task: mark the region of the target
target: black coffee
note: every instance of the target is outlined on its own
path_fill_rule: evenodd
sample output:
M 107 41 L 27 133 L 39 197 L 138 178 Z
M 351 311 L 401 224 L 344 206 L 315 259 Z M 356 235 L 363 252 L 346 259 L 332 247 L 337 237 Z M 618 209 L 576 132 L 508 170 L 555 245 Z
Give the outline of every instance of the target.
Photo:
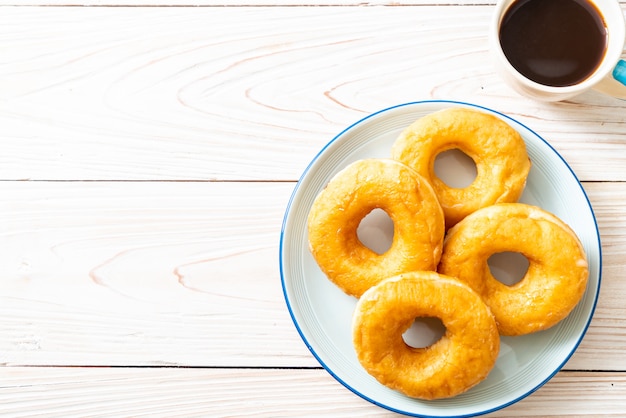
M 526 77 L 540 84 L 552 86 L 567 86 L 579 83 L 592 74 L 599 65 L 605 53 L 607 41 L 607 31 L 603 18 L 594 5 L 585 0 L 516 0 L 506 12 L 500 26 L 500 42 L 505 55 L 514 68 Z

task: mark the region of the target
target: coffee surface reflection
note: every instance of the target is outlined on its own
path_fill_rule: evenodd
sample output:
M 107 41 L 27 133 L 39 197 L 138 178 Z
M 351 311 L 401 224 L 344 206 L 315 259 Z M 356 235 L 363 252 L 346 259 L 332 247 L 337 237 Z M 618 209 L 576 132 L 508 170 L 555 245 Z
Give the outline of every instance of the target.
M 586 79 L 597 69 L 605 54 L 608 37 L 604 19 L 594 5 L 586 0 L 517 0 L 507 10 L 501 22 L 499 35 L 502 49 L 507 59 L 516 70 L 529 79 L 544 85 L 558 87 L 574 85 Z

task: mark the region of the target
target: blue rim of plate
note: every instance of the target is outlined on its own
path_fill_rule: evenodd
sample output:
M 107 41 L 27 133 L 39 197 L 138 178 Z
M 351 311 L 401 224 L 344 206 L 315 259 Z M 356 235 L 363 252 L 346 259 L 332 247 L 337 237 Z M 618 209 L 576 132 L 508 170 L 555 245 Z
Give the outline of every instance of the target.
M 587 203 L 589 212 L 593 220 L 597 241 L 598 269 L 596 293 L 591 305 L 588 316 L 577 340 L 573 345 L 571 351 L 565 356 L 560 364 L 544 379 L 520 396 L 489 409 L 455 416 L 460 417 L 472 417 L 492 413 L 508 407 L 522 400 L 535 392 L 554 377 L 568 361 L 575 352 L 586 334 L 596 309 L 601 284 L 602 266 L 602 256 L 601 239 L 596 217 L 589 199 L 580 181 L 570 166 L 552 145 L 530 128 L 513 118 L 490 108 L 467 102 L 447 100 L 426 100 L 403 103 L 385 108 L 370 114 L 352 124 L 343 130 L 324 146 L 310 162 L 299 179 L 294 189 L 287 205 L 281 228 L 279 250 L 279 260 L 281 283 L 284 298 L 291 318 L 299 334 L 309 351 L 325 370 L 336 380 L 346 388 L 363 399 L 386 410 L 408 416 L 423 418 L 436 418 L 447 417 L 451 415 L 433 415 L 414 413 L 393 407 L 377 400 L 360 392 L 339 376 L 328 366 L 314 349 L 301 328 L 289 297 L 286 283 L 284 263 L 285 238 L 286 230 L 292 206 L 301 186 L 311 169 L 322 155 L 340 138 L 348 131 L 374 117 L 391 110 L 403 107 L 424 104 L 437 104 L 453 106 L 462 106 L 490 112 L 527 130 L 546 145 L 562 162 L 576 182 Z

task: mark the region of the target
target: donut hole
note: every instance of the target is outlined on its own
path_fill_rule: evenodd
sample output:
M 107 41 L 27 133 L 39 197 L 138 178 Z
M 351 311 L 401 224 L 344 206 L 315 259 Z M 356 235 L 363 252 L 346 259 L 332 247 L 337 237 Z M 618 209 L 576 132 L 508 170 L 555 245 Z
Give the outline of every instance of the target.
M 452 149 L 442 152 L 437 155 L 434 162 L 434 173 L 439 179 L 449 187 L 454 188 L 465 188 L 471 185 L 477 177 L 477 169 L 474 160 L 462 151 L 458 149 Z
M 425 348 L 434 344 L 442 338 L 446 331 L 446 327 L 440 319 L 435 317 L 420 317 L 415 319 L 414 323 L 403 333 L 402 338 L 407 345 L 413 348 Z
M 493 254 L 489 258 L 487 262 L 491 273 L 494 278 L 500 282 L 508 286 L 512 286 L 521 281 L 528 271 L 529 265 L 529 261 L 523 254 L 516 252 L 510 252 L 506 251 Z
M 378 254 L 383 254 L 390 249 L 393 240 L 394 232 L 394 227 L 393 222 L 387 213 L 382 209 L 377 208 L 373 210 L 362 219 L 357 229 L 357 237 L 362 244 L 371 250 Z

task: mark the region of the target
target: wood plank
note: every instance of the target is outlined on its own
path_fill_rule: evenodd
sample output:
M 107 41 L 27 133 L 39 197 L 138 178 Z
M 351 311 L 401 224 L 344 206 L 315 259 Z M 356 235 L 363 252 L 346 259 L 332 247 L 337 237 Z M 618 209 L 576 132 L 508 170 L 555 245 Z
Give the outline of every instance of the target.
M 283 214 L 294 184 L 288 183 L 114 182 L 0 182 L 0 195 L 4 196 L 0 209 L 0 241 L 3 249 L 0 261 L 0 363 L 11 365 L 130 365 L 315 367 L 319 365 L 305 347 L 292 324 L 282 295 L 278 263 L 278 243 Z M 585 185 L 595 208 L 603 240 L 604 268 L 599 304 L 589 332 L 566 368 L 570 370 L 626 370 L 623 354 L 626 348 L 625 306 L 626 283 L 621 279 L 626 268 L 626 239 L 620 233 L 626 226 L 621 210 L 626 204 L 626 183 L 590 183 Z
M 441 14 L 441 6 L 362 7 L 3 7 L 0 16 L 0 138 L 4 147 L 0 160 L 0 180 L 296 180 L 316 153 L 342 129 L 370 113 L 396 104 L 427 99 L 446 99 L 472 102 L 502 111 L 520 120 L 550 141 L 584 181 L 625 181 L 626 103 L 590 92 L 576 100 L 554 104 L 539 103 L 516 96 L 495 74 L 490 62 L 487 33 L 492 7 L 451 5 Z
M 317 365 L 301 342 L 288 314 L 282 294 L 278 266 L 278 244 L 282 218 L 293 183 L 112 183 L 2 182 L 0 195 L 11 198 L 2 203 L 0 238 L 3 249 L 0 259 L 0 363 L 10 364 L 117 365 L 264 365 Z
M 395 415 L 358 397 L 335 381 L 326 371 L 317 369 L 295 370 L 136 368 L 19 368 L 10 367 L 0 369 L 0 415 L 7 417 L 44 416 L 51 417 L 91 416 L 95 417 L 114 416 L 222 417 L 229 416 L 249 416 L 252 410 L 256 416 L 315 416 L 352 417 L 356 415 L 370 417 L 391 417 Z M 497 417 L 621 416 L 626 407 L 626 373 L 587 373 L 561 372 L 536 392 L 518 403 L 488 416 Z
M 603 255 L 603 266 L 601 288 L 598 304 L 590 327 L 582 343 L 566 367 L 575 369 L 586 368 L 593 369 L 603 363 L 605 365 L 599 369 L 610 370 L 611 363 L 615 370 L 626 370 L 626 359 L 623 355 L 625 347 L 621 341 L 626 337 L 626 328 L 622 327 L 626 313 L 626 307 L 623 302 L 623 296 L 626 292 L 626 282 L 622 279 L 626 270 L 626 238 L 622 232 L 626 227 L 626 223 L 623 216 L 623 206 L 626 201 L 626 196 L 623 184 L 584 184 L 595 212 L 601 237 Z M 601 347 L 602 355 L 597 351 Z M 604 360 L 599 359 L 604 356 Z
M 0 0 L 0 6 L 104 6 L 147 6 L 206 7 L 227 7 L 254 6 L 258 7 L 271 6 L 353 6 L 361 7 L 374 6 L 386 6 L 390 7 L 403 6 L 438 5 L 495 5 L 495 0 L 373 0 L 369 1 L 349 0 L 249 0 L 242 1 L 208 0 L 151 0 L 147 2 L 136 0 Z M 626 3 L 624 0 L 620 0 L 620 3 Z
M 148 6 L 185 7 L 230 7 L 253 6 L 257 7 L 294 6 L 337 6 L 341 7 L 348 6 L 366 7 L 371 6 L 385 6 L 389 7 L 406 6 L 439 5 L 495 5 L 495 0 L 374 0 L 370 1 L 348 0 L 249 0 L 242 1 L 208 0 L 152 0 L 143 2 L 138 0 L 0 0 L 0 6 L 56 6 L 60 7 L 71 6 L 91 6 L 112 7 L 125 6 L 144 7 Z M 620 0 L 621 4 L 626 4 L 626 0 Z
M 373 0 L 369 1 L 349 0 L 242 0 L 237 1 L 213 0 L 152 0 L 148 1 L 132 0 L 0 0 L 0 6 L 56 6 L 60 7 L 71 6 L 90 6 L 113 7 L 124 6 L 143 7 L 147 6 L 188 7 L 239 7 L 243 6 L 270 7 L 280 6 L 284 7 L 303 6 L 355 6 L 359 7 L 376 6 L 395 6 L 464 4 L 475 5 L 496 4 L 493 0 L 406 0 Z

